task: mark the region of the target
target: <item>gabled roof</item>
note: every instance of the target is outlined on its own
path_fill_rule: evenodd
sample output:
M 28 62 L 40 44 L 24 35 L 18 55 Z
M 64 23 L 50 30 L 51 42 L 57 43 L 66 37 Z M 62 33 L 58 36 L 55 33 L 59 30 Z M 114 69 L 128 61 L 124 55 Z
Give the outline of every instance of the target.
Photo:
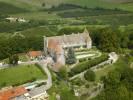
M 58 46 L 56 45 L 67 46 L 73 44 L 74 45 L 75 44 L 79 45 L 77 44 L 81 45 L 79 44 L 86 44 L 87 42 L 91 42 L 91 38 L 90 38 L 88 30 L 85 28 L 86 29 L 82 32 L 84 33 L 79 33 L 75 34 L 73 33 L 70 35 L 56 36 L 51 37 L 47 37 L 48 41 L 48 48 L 53 49 L 54 49 Z
M 40 51 L 30 51 L 29 53 L 28 51 L 28 55 L 31 57 L 35 57 L 43 55 L 42 54 L 42 52 Z
M 13 88 L 5 91 L 1 91 L 0 94 L 0 100 L 9 100 L 16 97 L 24 94 L 28 92 L 24 87 L 15 87 L 17 88 Z

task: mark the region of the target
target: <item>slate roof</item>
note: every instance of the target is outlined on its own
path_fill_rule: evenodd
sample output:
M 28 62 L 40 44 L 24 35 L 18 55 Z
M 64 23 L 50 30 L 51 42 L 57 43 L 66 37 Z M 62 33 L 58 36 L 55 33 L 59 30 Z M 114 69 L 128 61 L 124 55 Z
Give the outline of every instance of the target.
M 57 53 L 60 53 L 64 50 L 60 49 L 68 46 L 69 47 L 71 45 L 75 46 L 79 46 L 86 45 L 87 42 L 91 42 L 91 38 L 90 38 L 89 33 L 86 28 L 83 33 L 74 34 L 74 33 L 70 35 L 56 36 L 51 37 L 47 37 L 47 41 L 48 43 L 47 48 L 50 49 L 51 49 Z
M 47 37 L 48 41 L 48 48 L 52 47 L 51 46 L 51 45 L 55 45 L 54 46 L 58 44 L 58 45 L 62 45 L 75 44 L 83 44 L 89 41 L 91 41 L 91 39 L 87 30 L 85 29 L 83 33 L 80 33 L 76 34 L 72 33 L 71 35 L 55 36 L 51 37 Z

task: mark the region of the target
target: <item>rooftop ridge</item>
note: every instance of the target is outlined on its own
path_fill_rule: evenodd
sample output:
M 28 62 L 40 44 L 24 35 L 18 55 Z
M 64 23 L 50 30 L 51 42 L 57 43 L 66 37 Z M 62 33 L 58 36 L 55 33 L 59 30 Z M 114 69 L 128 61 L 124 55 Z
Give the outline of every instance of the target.
M 84 31 L 83 33 L 78 33 L 80 32 L 76 33 L 73 33 L 68 35 L 64 34 L 64 35 L 55 36 L 47 37 L 48 38 L 55 38 L 58 37 L 56 38 L 60 37 L 64 37 L 62 36 L 68 37 L 74 35 L 78 35 L 76 36 L 80 35 L 84 35 Z

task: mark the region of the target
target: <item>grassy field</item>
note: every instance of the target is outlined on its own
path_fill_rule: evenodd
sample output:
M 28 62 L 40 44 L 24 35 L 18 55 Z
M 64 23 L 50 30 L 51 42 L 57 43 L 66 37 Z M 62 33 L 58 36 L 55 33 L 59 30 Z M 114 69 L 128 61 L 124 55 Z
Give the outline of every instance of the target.
M 116 63 L 112 65 L 106 65 L 103 69 L 96 71 L 96 81 L 98 81 L 102 78 L 100 77 L 106 76 L 109 72 L 113 70 L 121 67 L 128 66 L 126 62 L 122 59 L 120 58 L 117 63 Z
M 20 8 L 16 6 L 12 5 L 9 3 L 0 2 L 0 15 L 1 13 L 4 14 L 11 14 L 12 12 L 12 14 L 16 13 L 20 13 L 28 11 L 28 10 L 23 9 L 25 8 Z
M 28 29 L 21 32 L 23 35 L 28 36 L 34 36 L 32 35 L 39 37 L 43 38 L 41 37 L 45 36 L 52 36 L 58 34 L 56 32 L 52 32 L 49 28 L 44 26 L 45 27 L 41 26 L 43 27 L 37 27 Z
M 24 13 L 15 14 L 12 14 L 12 16 L 16 17 L 20 17 L 20 16 L 26 19 L 31 20 L 43 20 L 54 19 L 61 18 L 57 15 L 55 14 L 57 13 L 54 13 L 48 14 L 48 12 L 36 11 L 32 12 Z
M 28 65 L 22 66 L 24 65 L 18 65 L 18 66 L 5 69 L 0 70 L 0 78 L 1 76 L 0 81 L 0 88 L 6 86 L 14 85 L 18 85 L 31 81 L 38 79 L 45 79 L 46 77 L 46 76 L 37 66 L 33 65 Z
M 75 4 L 83 6 L 88 6 L 86 7 L 92 8 L 97 7 L 108 8 L 112 9 L 117 8 L 130 11 L 133 11 L 133 5 L 132 7 L 133 3 L 126 3 L 128 4 L 124 3 L 120 3 L 112 2 L 107 2 L 103 0 L 66 0 L 64 1 L 68 2 L 72 4 Z
M 106 1 L 108 0 L 0 0 L 0 1 L 11 4 L 18 7 L 28 9 L 32 11 L 32 10 L 36 10 L 44 8 L 43 6 L 42 8 L 42 3 L 45 3 L 45 7 L 50 7 L 54 5 L 58 5 L 62 3 L 73 4 L 84 6 L 91 8 L 100 7 L 106 8 L 110 8 L 112 9 L 117 8 L 130 11 L 133 11 L 133 3 L 131 2 L 129 3 L 130 0 L 126 0 L 126 2 L 122 3 L 124 2 L 120 3 L 122 2 L 114 2 L 114 0 L 110 0 Z M 109 2 L 107 1 L 111 1 Z
M 39 8 L 33 5 L 32 5 L 32 3 L 29 4 L 25 2 L 23 2 L 23 0 L 0 0 L 0 2 L 3 2 L 7 4 L 10 4 L 11 5 L 19 8 L 23 8 L 23 9 L 30 10 L 30 11 L 37 10 Z M 29 1 L 29 0 L 26 0 L 26 1 Z M 25 1 L 25 0 L 24 1 Z M 33 0 L 32 1 L 33 1 Z

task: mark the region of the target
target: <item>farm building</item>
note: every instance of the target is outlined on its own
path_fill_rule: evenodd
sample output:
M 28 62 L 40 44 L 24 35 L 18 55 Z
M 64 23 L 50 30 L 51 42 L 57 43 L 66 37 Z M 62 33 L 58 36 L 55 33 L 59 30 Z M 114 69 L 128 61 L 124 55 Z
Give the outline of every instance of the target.
M 44 54 L 40 51 L 29 51 L 27 55 L 29 56 L 31 60 L 38 59 L 36 58 L 41 58 L 43 55 Z

